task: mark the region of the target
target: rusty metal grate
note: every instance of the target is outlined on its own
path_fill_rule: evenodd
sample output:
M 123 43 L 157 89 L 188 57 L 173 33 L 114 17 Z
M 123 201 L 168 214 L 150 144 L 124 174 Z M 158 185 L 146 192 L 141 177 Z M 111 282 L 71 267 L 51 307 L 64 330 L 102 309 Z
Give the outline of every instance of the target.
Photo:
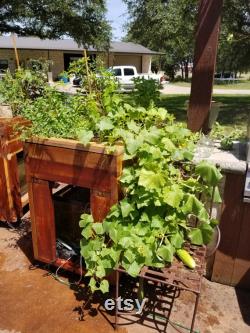
M 196 263 L 196 268 L 193 270 L 186 268 L 182 262 L 175 258 L 172 264 L 163 268 L 159 269 L 153 268 L 146 266 L 142 268 L 138 277 L 159 284 L 167 285 L 175 287 L 176 289 L 189 291 L 195 294 L 196 298 L 194 306 L 192 321 L 190 331 L 192 333 L 194 328 L 194 324 L 201 290 L 201 284 L 203 275 L 205 271 L 206 261 L 205 262 L 206 250 L 206 246 L 197 246 L 186 243 L 184 248 L 191 254 L 194 259 Z M 127 274 L 126 270 L 121 267 L 116 269 L 116 299 L 120 298 L 119 297 L 120 274 L 125 273 Z M 120 313 L 116 305 L 115 322 L 115 329 L 118 325 L 118 318 Z

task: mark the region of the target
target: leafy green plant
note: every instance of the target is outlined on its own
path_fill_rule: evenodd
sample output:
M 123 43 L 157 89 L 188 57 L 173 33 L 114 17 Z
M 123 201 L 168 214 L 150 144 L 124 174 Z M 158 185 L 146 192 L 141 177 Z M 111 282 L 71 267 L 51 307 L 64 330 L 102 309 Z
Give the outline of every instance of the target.
M 216 200 L 220 200 L 218 189 L 214 190 L 222 176 L 216 167 L 206 162 L 202 162 L 194 168 L 191 162 L 193 156 L 192 152 L 198 137 L 179 124 L 175 124 L 174 119 L 166 110 L 152 105 L 147 109 L 129 105 L 119 100 L 115 100 L 114 106 L 106 116 L 98 119 L 93 129 L 85 130 L 84 143 L 88 142 L 94 137 L 100 137 L 105 142 L 112 144 L 118 141 L 124 144 L 126 161 L 122 176 L 120 180 L 122 187 L 124 198 L 112 208 L 110 213 L 101 225 L 94 222 L 91 215 L 82 215 L 80 225 L 82 229 L 81 253 L 84 258 L 89 276 L 91 276 L 90 285 L 92 291 L 99 289 L 105 293 L 108 289 L 108 282 L 105 278 L 113 269 L 120 265 L 124 267 L 131 276 L 137 276 L 143 265 L 154 267 L 162 267 L 171 263 L 177 250 L 182 248 L 186 240 L 199 245 L 208 243 L 213 233 L 213 228 L 217 222 L 209 217 L 205 202 L 212 199 L 212 193 L 216 193 Z M 192 226 L 192 219 L 198 219 L 198 226 Z
M 31 103 L 24 105 L 21 111 L 21 115 L 32 122 L 32 126 L 24 129 L 22 135 L 23 138 L 35 136 L 44 137 L 75 138 L 77 138 L 79 130 L 84 126 L 84 119 L 82 115 L 82 109 L 77 104 L 76 100 L 65 95 L 48 86 L 44 89 L 43 96 L 37 98 Z
M 231 150 L 233 147 L 233 141 L 239 140 L 243 140 L 245 139 L 245 135 L 244 131 L 235 127 L 235 128 L 230 130 L 230 131 L 223 126 L 216 122 L 212 129 L 211 136 L 213 139 L 217 139 L 220 140 L 220 145 L 221 149 L 226 150 Z
M 199 245 L 209 243 L 216 221 L 210 218 L 207 209 L 207 202 L 220 199 L 217 185 L 222 176 L 216 167 L 206 162 L 202 162 L 195 167 L 192 163 L 194 147 L 198 137 L 182 125 L 175 123 L 174 118 L 163 108 L 158 108 L 151 100 L 148 106 L 144 107 L 136 103 L 130 104 L 116 94 L 117 84 L 110 73 L 101 68 L 97 74 L 88 69 L 87 79 L 82 91 L 71 97 L 62 94 L 49 87 L 44 87 L 42 95 L 25 102 L 20 110 L 23 116 L 31 120 L 32 126 L 24 133 L 28 136 L 77 138 L 86 145 L 92 140 L 104 143 L 109 150 L 115 149 L 115 144 L 123 144 L 125 149 L 123 174 L 120 180 L 123 195 L 123 199 L 113 207 L 103 223 L 94 223 L 92 215 L 83 214 L 80 223 L 82 229 L 81 253 L 84 259 L 90 280 L 90 287 L 92 291 L 99 289 L 103 292 L 107 292 L 109 285 L 106 276 L 119 265 L 123 266 L 131 276 L 137 276 L 143 265 L 159 268 L 171 263 L 178 249 L 182 249 L 186 241 Z
M 19 68 L 14 74 L 9 73 L 11 72 L 7 70 L 6 74 L 0 82 L 0 94 L 1 102 L 9 104 L 11 106 L 14 116 L 20 114 L 23 106 L 29 103 L 34 100 L 38 97 L 42 96 L 46 85 L 46 77 L 42 73 L 32 70 Z
M 134 79 L 134 86 L 135 84 L 134 90 L 132 93 L 132 99 L 135 103 L 137 105 L 145 107 L 149 107 L 151 103 L 157 104 L 158 101 L 159 103 L 160 98 L 160 94 L 159 90 L 161 86 L 160 85 L 156 80 L 152 79 L 150 79 L 146 80 L 146 79 L 142 77 L 139 77 Z
M 39 75 L 43 76 L 44 81 L 48 80 L 47 79 L 47 74 L 49 71 L 50 67 L 53 63 L 53 61 L 42 58 L 38 58 L 40 59 L 30 59 L 27 64 L 27 68 L 31 70 L 33 72 L 38 72 L 39 74 Z

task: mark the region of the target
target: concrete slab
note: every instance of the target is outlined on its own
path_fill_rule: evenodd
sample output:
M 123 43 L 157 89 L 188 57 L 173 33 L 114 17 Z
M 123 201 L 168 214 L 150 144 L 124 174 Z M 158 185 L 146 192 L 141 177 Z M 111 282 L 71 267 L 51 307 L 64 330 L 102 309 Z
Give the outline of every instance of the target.
M 28 226 L 17 230 L 10 230 L 0 226 L 0 333 L 80 333 L 113 333 L 113 328 L 109 321 L 114 322 L 114 316 L 101 311 L 105 299 L 114 295 L 106 296 L 96 295 L 86 306 L 86 302 L 89 298 L 85 285 L 87 281 L 83 281 L 80 288 L 73 285 L 70 287 L 57 281 L 44 269 L 38 268 L 31 271 L 30 266 L 32 259 L 32 252 L 31 237 Z M 250 333 L 250 292 L 236 289 L 210 282 L 204 278 L 201 298 L 195 327 L 196 332 L 207 333 Z M 143 323 L 135 322 L 133 315 L 127 318 L 133 321 L 128 325 L 122 325 L 118 332 L 137 333 L 166 332 L 171 333 L 180 332 L 184 333 L 189 331 L 184 328 L 190 325 L 193 302 L 193 296 L 185 292 L 174 298 L 169 324 L 165 327 L 152 321 L 152 317 L 145 319 Z M 60 277 L 67 282 L 76 281 L 79 277 L 66 273 Z M 127 319 L 121 319 L 121 323 L 127 324 Z M 157 317 L 157 321 L 161 321 L 162 317 Z M 81 309 L 85 303 L 85 310 Z

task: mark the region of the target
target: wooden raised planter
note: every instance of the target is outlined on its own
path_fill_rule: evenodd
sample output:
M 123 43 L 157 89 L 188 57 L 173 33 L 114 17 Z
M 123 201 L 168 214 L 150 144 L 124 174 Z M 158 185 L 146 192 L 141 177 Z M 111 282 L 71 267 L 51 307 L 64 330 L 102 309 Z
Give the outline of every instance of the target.
M 23 145 L 19 137 L 20 133 L 16 130 L 20 126 L 27 126 L 30 122 L 20 117 L 16 117 L 14 118 L 0 118 L 0 221 L 16 222 L 22 215 L 23 209 L 23 205 L 27 203 L 26 196 L 24 196 L 22 201 L 19 177 L 17 154 L 23 151 Z
M 243 288 L 250 289 L 250 208 L 250 204 L 243 201 L 243 195 L 245 183 L 245 174 L 233 172 L 225 172 L 225 185 L 222 208 L 222 212 L 220 220 L 221 240 L 218 250 L 216 251 L 213 268 L 212 277 L 212 281 L 218 282 L 224 284 Z
M 109 153 L 104 146 L 96 143 L 85 146 L 77 141 L 61 139 L 34 139 L 25 142 L 25 164 L 30 202 L 30 209 L 32 225 L 32 231 L 34 258 L 42 262 L 56 265 L 60 265 L 64 264 L 64 269 L 75 271 L 79 271 L 77 267 L 71 262 L 67 262 L 56 255 L 56 238 L 55 215 L 52 193 L 52 187 L 55 182 L 59 182 L 86 188 L 90 190 L 90 202 L 91 212 L 95 221 L 100 222 L 105 218 L 111 207 L 118 201 L 119 185 L 119 181 L 122 171 L 123 147 L 117 145 L 115 153 Z

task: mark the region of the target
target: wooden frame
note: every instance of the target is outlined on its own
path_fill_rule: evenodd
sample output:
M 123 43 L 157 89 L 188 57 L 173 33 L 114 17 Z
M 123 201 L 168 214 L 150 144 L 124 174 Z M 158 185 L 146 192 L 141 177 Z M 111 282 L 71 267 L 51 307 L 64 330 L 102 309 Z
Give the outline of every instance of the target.
M 23 150 L 23 145 L 19 137 L 20 133 L 16 130 L 20 126 L 26 126 L 30 123 L 19 116 L 14 118 L 0 118 L 0 221 L 15 222 L 21 218 L 23 211 L 23 207 L 27 202 L 27 196 L 21 197 L 21 192 L 20 188 L 18 167 L 17 158 L 17 154 Z
M 110 153 L 104 145 L 94 143 L 86 146 L 74 140 L 58 139 L 36 139 L 25 142 L 25 166 L 29 192 L 34 256 L 37 260 L 47 263 L 57 265 L 65 264 L 64 268 L 74 271 L 78 271 L 78 267 L 61 259 L 56 257 L 56 237 L 54 209 L 52 198 L 52 186 L 53 182 L 60 182 L 90 189 L 90 200 L 91 212 L 95 221 L 100 222 L 105 218 L 111 206 L 117 203 L 119 191 L 119 178 L 122 172 L 123 146 L 116 146 L 115 153 Z
M 245 174 L 226 173 L 225 177 L 226 177 L 221 217 L 220 222 L 220 228 L 222 236 L 218 250 L 216 252 L 213 266 L 212 281 L 218 282 L 224 284 L 250 289 L 250 248 L 249 244 L 250 226 L 249 220 L 250 212 L 250 208 L 249 203 L 243 203 L 243 194 L 245 183 Z

